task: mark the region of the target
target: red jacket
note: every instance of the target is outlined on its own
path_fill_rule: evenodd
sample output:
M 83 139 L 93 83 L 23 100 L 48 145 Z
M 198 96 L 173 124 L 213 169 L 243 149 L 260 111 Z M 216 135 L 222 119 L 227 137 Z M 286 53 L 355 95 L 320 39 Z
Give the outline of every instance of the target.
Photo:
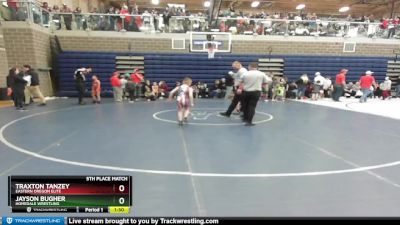
M 129 11 L 126 9 L 121 9 L 120 14 L 121 15 L 125 15 L 125 21 L 128 23 L 130 23 L 132 16 L 130 16 Z
M 111 84 L 111 86 L 114 87 L 121 87 L 121 83 L 119 79 L 118 75 L 114 75 L 110 78 Z
M 338 85 L 342 85 L 346 78 L 346 73 L 340 72 L 342 73 L 337 74 L 335 81 L 335 84 Z
M 381 25 L 383 29 L 387 29 L 388 28 L 389 22 L 386 18 L 382 23 Z
M 132 73 L 131 75 L 131 79 L 134 83 L 138 84 L 142 82 L 143 78 L 144 78 L 142 74 L 138 73 Z
M 376 83 L 375 82 L 375 80 L 373 76 L 369 76 L 365 75 L 361 77 L 360 81 L 360 85 L 362 89 L 367 89 L 371 88 L 372 84 Z

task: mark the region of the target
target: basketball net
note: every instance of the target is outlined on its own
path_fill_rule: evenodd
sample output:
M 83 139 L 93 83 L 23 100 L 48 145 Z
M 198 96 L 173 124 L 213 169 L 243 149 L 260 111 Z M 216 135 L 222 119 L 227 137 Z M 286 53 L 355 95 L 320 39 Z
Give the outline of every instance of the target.
M 207 43 L 208 51 L 208 58 L 210 59 L 214 58 L 215 53 L 216 49 L 216 45 L 215 42 L 209 42 Z

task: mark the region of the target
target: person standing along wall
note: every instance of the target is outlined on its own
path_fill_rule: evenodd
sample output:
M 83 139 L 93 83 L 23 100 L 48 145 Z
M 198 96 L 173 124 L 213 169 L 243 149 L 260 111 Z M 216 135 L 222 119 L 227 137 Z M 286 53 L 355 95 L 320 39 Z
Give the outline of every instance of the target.
M 39 106 L 44 106 L 46 105 L 46 101 L 39 87 L 40 83 L 38 73 L 29 65 L 24 65 L 23 68 L 24 72 L 28 75 L 32 77 L 31 78 L 30 86 L 27 87 L 29 91 L 31 96 L 39 98 L 40 103 Z
M 131 75 L 131 79 L 135 84 L 135 90 L 134 94 L 136 102 L 141 97 L 141 93 L 142 83 L 144 79 L 144 76 L 140 73 L 139 69 L 135 69 L 133 73 Z
M 111 77 L 110 79 L 111 85 L 113 89 L 113 93 L 114 101 L 118 102 L 122 102 L 122 96 L 123 94 L 121 86 L 121 80 L 119 78 L 119 74 L 118 72 L 114 72 Z
M 17 110 L 25 110 L 24 106 L 23 108 L 24 100 L 24 92 L 27 81 L 23 79 L 23 73 L 20 73 L 19 69 L 15 67 L 9 70 L 10 82 L 14 98 L 15 104 Z

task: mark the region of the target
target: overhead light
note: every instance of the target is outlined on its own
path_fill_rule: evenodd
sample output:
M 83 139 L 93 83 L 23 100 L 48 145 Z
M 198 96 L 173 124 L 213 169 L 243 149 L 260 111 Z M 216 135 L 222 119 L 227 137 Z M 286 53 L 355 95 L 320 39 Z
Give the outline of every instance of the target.
M 301 10 L 305 8 L 305 4 L 299 4 L 296 8 L 296 10 Z
M 161 2 L 158 0 L 153 0 L 151 1 L 153 5 L 157 5 Z
M 204 5 L 205 9 L 206 8 L 210 7 L 211 3 L 210 1 L 205 1 L 203 5 Z
M 340 7 L 339 12 L 343 13 L 349 11 L 350 7 L 346 6 L 341 8 Z
M 254 1 L 251 3 L 251 7 L 255 8 L 259 6 L 260 2 L 258 1 Z

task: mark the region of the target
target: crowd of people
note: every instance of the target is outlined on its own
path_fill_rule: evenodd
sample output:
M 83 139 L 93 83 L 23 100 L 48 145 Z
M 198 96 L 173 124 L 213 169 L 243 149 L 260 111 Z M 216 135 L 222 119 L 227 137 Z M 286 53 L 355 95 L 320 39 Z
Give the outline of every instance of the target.
M 262 86 L 260 99 L 266 101 L 283 101 L 286 99 L 308 99 L 316 101 L 325 98 L 331 98 L 335 101 L 339 101 L 340 97 L 353 98 L 360 98 L 360 102 L 365 102 L 368 97 L 376 97 L 384 100 L 392 98 L 392 81 L 387 77 L 380 84 L 375 81 L 372 71 L 368 71 L 356 81 L 346 81 L 347 69 L 342 69 L 333 80 L 330 76 L 322 76 L 321 72 L 316 72 L 312 79 L 306 74 L 301 75 L 298 80 L 290 81 L 284 76 L 274 76 L 271 74 L 266 75 L 269 82 Z M 181 86 L 181 82 L 177 81 L 174 87 L 170 88 L 165 81 L 152 81 L 145 79 L 144 75 L 140 73 L 139 69 L 135 69 L 133 73 L 126 73 L 114 72 L 111 76 L 109 81 L 111 85 L 115 102 L 122 102 L 127 101 L 131 103 L 143 99 L 147 101 L 153 101 L 167 98 L 172 90 Z M 228 116 L 237 108 L 233 107 L 240 101 L 238 97 L 235 93 L 240 82 L 240 78 L 247 70 L 238 62 L 234 62 L 232 66 L 233 70 L 229 72 L 224 76 L 216 80 L 212 86 L 200 81 L 193 84 L 191 79 L 191 87 L 193 91 L 193 98 L 200 98 L 233 99 L 234 104 L 227 112 Z M 86 87 L 86 75 L 92 72 L 91 68 L 80 68 L 75 71 L 75 77 L 79 100 L 79 104 L 85 104 L 82 100 L 84 96 Z M 92 78 L 92 92 L 93 103 L 98 104 L 101 102 L 101 82 L 95 74 Z M 400 84 L 396 86 L 397 93 L 394 97 L 400 97 Z
M 333 80 L 330 76 L 322 76 L 321 72 L 316 72 L 312 79 L 306 74 L 301 75 L 296 81 L 288 81 L 287 77 L 283 76 L 274 76 L 271 74 L 266 75 L 269 82 L 262 86 L 260 94 L 260 100 L 269 101 L 283 101 L 286 99 L 309 99 L 315 101 L 324 98 L 331 98 L 335 101 L 339 101 L 340 97 L 353 98 L 359 98 L 361 102 L 366 102 L 368 97 L 379 98 L 385 100 L 394 97 L 400 98 L 400 83 L 395 88 L 396 92 L 392 97 L 392 80 L 387 76 L 383 82 L 377 83 L 374 78 L 372 71 L 368 71 L 356 81 L 346 81 L 347 69 L 342 69 Z M 181 86 L 181 82 L 177 81 L 174 87 L 170 88 L 166 81 L 151 81 L 147 79 L 141 74 L 139 69 L 135 69 L 133 73 L 126 73 L 114 72 L 111 76 L 109 81 L 111 85 L 114 99 L 117 103 L 127 101 L 130 103 L 143 99 L 147 101 L 154 101 L 158 99 L 165 99 L 170 95 L 171 91 Z M 15 107 L 19 110 L 25 110 L 25 107 L 33 103 L 33 99 L 37 98 L 40 106 L 46 105 L 46 101 L 39 87 L 39 77 L 37 72 L 29 65 L 24 65 L 21 69 L 17 67 L 10 68 L 7 78 L 7 92 L 14 102 Z M 232 99 L 231 107 L 226 111 L 226 115 L 230 115 L 236 108 L 236 105 L 240 102 L 240 98 L 236 94 L 237 89 L 240 84 L 240 79 L 247 70 L 238 62 L 234 62 L 232 66 L 233 70 L 229 72 L 224 76 L 219 79 L 215 80 L 214 84 L 209 86 L 205 83 L 200 81 L 192 85 L 192 79 L 190 87 L 193 91 L 193 98 L 219 98 Z M 87 76 L 92 72 L 92 68 L 80 68 L 75 71 L 74 75 L 78 96 L 78 104 L 87 104 L 83 101 L 86 91 L 86 84 Z M 91 92 L 93 103 L 97 104 L 101 104 L 101 95 L 104 93 L 100 79 L 94 74 L 91 80 L 92 85 Z
M 193 12 L 181 7 L 167 7 L 163 9 L 140 9 L 135 5 L 129 7 L 125 4 L 118 7 L 111 6 L 99 8 L 93 8 L 88 12 L 84 12 L 78 7 L 72 9 L 65 4 L 61 6 L 49 6 L 47 2 L 43 2 L 41 8 L 41 16 L 38 9 L 33 11 L 33 18 L 35 23 L 42 23 L 48 25 L 52 21 L 57 29 L 76 30 L 126 31 L 138 32 L 143 31 L 181 33 L 189 31 L 206 31 L 210 29 L 216 29 L 222 32 L 229 32 L 233 34 L 266 35 L 286 35 L 352 37 L 358 36 L 388 38 L 400 38 L 399 32 L 400 28 L 400 17 L 387 18 L 377 18 L 373 15 L 354 18 L 351 14 L 345 18 L 331 17 L 320 17 L 315 13 L 268 13 L 263 11 L 250 13 L 245 13 L 231 8 L 222 10 L 219 15 L 220 19 L 216 23 L 208 24 L 208 9 L 201 12 Z M 24 20 L 28 18 L 26 8 L 20 7 L 14 2 L 9 5 L 13 12 L 13 20 Z M 376 23 L 381 25 L 370 24 Z
M 342 69 L 336 76 L 334 80 L 329 76 L 323 77 L 320 72 L 316 72 L 312 80 L 307 74 L 302 74 L 298 80 L 290 82 L 284 77 L 274 77 L 273 82 L 266 87 L 264 91 L 266 100 L 279 101 L 286 99 L 284 98 L 293 99 L 303 99 L 318 100 L 324 98 L 331 98 L 335 101 L 339 101 L 340 97 L 353 98 L 360 98 L 360 102 L 366 102 L 367 97 L 379 98 L 383 100 L 390 99 L 392 96 L 392 82 L 389 77 L 386 77 L 384 81 L 378 84 L 374 79 L 372 71 L 367 71 L 356 81 L 346 81 L 346 75 L 348 71 L 347 69 Z M 400 97 L 400 83 L 396 87 L 396 93 L 392 97 Z
M 154 82 L 150 82 L 150 80 L 146 80 L 143 74 L 141 74 L 139 69 L 135 69 L 132 74 L 126 73 L 114 72 L 109 79 L 112 89 L 112 94 L 115 102 L 121 103 L 125 101 L 132 103 L 141 99 L 145 99 L 147 101 L 154 101 L 158 99 L 163 99 L 168 97 L 170 89 L 165 81 Z M 83 100 L 86 90 L 86 86 L 87 76 L 92 72 L 92 68 L 79 68 L 74 73 L 74 79 L 76 83 L 76 87 L 78 92 L 78 103 L 82 105 L 86 104 Z M 101 82 L 97 75 L 92 76 L 91 94 L 94 104 L 101 104 L 101 95 L 103 92 Z M 180 86 L 180 82 L 177 82 L 176 86 Z

